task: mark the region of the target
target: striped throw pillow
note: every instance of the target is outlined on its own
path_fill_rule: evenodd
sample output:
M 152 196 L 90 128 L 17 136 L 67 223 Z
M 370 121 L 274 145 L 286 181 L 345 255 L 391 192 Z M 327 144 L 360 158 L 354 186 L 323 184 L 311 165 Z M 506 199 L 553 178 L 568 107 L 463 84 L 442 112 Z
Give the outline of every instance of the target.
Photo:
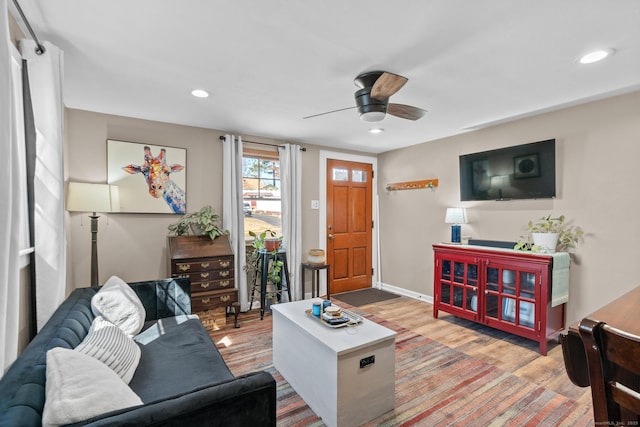
M 93 321 L 87 336 L 74 350 L 90 356 L 102 362 L 109 367 L 117 374 L 121 377 L 124 382 L 128 384 L 131 380 L 139 363 L 141 355 L 141 351 L 137 344 L 117 326 L 100 316 L 98 316 Z

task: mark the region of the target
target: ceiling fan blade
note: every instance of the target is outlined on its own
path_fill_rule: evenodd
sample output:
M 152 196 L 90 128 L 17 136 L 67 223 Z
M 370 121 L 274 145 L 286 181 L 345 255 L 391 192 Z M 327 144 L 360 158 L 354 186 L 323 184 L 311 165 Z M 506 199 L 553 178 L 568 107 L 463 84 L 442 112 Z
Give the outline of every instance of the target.
M 419 108 L 407 105 L 401 104 L 389 103 L 387 109 L 387 113 L 394 116 L 405 119 L 412 120 L 417 120 L 424 116 L 427 111 Z
M 386 99 L 401 89 L 408 80 L 406 77 L 387 72 L 384 72 L 375 82 L 371 90 L 371 97 L 380 100 Z
M 303 119 L 307 119 L 316 117 L 333 113 L 347 110 L 357 108 L 357 106 L 351 106 L 353 107 L 348 107 L 340 109 L 330 111 L 312 115 L 304 117 L 303 118 Z

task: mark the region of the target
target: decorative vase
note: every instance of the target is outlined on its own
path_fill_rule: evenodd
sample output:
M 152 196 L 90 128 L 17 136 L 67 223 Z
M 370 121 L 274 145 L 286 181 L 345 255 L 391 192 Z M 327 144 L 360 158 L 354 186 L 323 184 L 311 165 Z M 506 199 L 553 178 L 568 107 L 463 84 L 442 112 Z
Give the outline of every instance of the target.
M 555 253 L 559 235 L 558 233 L 531 233 L 534 245 L 541 247 L 544 251 L 550 253 Z

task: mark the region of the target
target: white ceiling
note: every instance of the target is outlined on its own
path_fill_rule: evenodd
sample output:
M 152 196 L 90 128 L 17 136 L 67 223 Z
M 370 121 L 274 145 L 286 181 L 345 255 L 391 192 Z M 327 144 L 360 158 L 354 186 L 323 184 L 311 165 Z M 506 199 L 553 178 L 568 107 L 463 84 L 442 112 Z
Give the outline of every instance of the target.
M 379 153 L 566 106 L 640 89 L 640 0 L 488 0 L 480 1 L 458 0 L 180 0 L 18 0 L 40 39 L 51 41 L 64 51 L 64 103 L 72 108 L 201 127 L 312 144 Z M 304 120 L 304 116 L 355 105 L 353 80 L 359 73 L 376 69 L 406 75 L 409 81 L 390 101 L 417 106 L 429 112 L 416 122 L 388 116 L 379 124 L 386 131 L 376 136 L 366 132 L 373 124 L 360 121 L 356 109 Z M 616 54 L 605 61 L 587 66 L 576 63 L 581 55 L 596 48 L 616 48 Z M 211 92 L 210 98 L 198 99 L 189 93 L 197 87 Z

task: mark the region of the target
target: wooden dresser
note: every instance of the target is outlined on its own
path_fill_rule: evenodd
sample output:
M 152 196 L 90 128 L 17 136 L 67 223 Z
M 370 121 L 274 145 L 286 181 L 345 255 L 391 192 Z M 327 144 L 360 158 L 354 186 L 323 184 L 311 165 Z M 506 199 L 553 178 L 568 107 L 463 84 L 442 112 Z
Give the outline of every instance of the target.
M 239 328 L 238 321 L 239 308 L 238 299 L 238 291 L 234 286 L 234 256 L 227 235 L 212 240 L 207 236 L 168 236 L 168 253 L 171 277 L 190 277 L 191 288 L 192 312 L 200 312 L 222 307 L 234 307 L 235 326 Z

